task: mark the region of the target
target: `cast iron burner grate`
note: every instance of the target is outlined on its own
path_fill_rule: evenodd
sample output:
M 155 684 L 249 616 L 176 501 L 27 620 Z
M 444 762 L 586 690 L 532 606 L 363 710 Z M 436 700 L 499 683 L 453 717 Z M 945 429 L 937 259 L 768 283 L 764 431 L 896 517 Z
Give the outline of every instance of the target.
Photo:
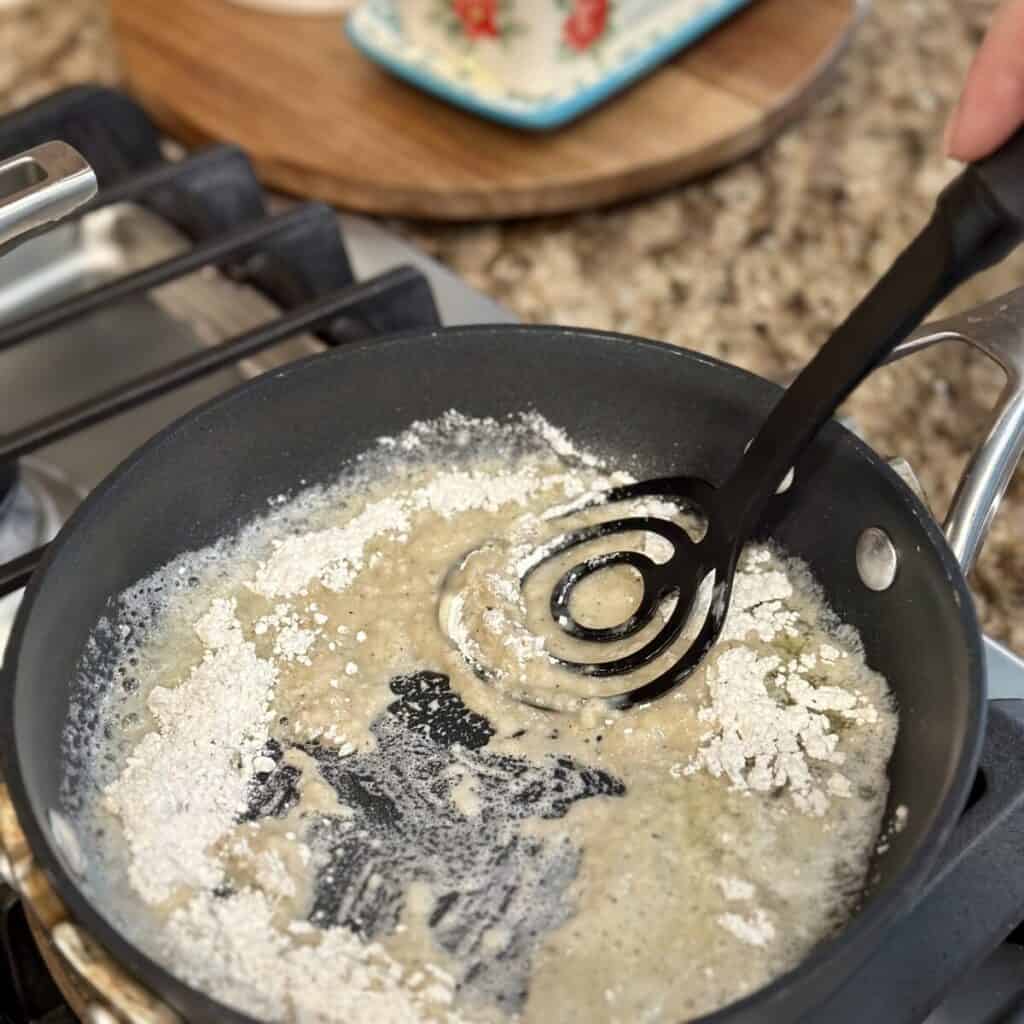
M 186 237 L 190 247 L 103 283 L 20 312 L 0 323 L 0 353 L 49 342 L 53 331 L 96 314 L 107 315 L 141 295 L 210 268 L 234 282 L 256 289 L 278 312 L 263 323 L 231 332 L 223 339 L 42 415 L 0 438 L 0 515 L 16 481 L 19 459 L 138 407 L 306 333 L 329 346 L 441 322 L 429 281 L 418 269 L 404 265 L 357 281 L 333 210 L 310 202 L 273 216 L 245 155 L 233 146 L 216 146 L 177 161 L 165 160 L 156 128 L 140 108 L 118 92 L 90 86 L 66 90 L 0 120 L 0 159 L 51 139 L 63 139 L 80 150 L 97 172 L 101 191 L 76 219 L 125 203 L 135 203 Z M 1024 921 L 1024 700 L 992 702 L 980 774 L 971 801 L 920 900 L 883 936 L 876 951 L 849 982 L 801 1024 L 852 1024 L 870 1020 L 892 1024 L 919 1024 Z M 21 906 L 12 891 L 0 885 L 0 1024 L 71 1024 L 74 1020 L 37 952 Z M 969 1024 L 1024 1024 L 1024 975 L 1019 982 L 992 994 L 981 1015 L 967 1017 Z M 0 566 L 0 599 L 24 586 L 44 551 L 40 546 Z M 945 1015 L 942 1024 L 965 1017 Z
M 215 268 L 230 280 L 257 288 L 283 312 L 268 322 L 29 423 L 0 439 L 0 489 L 13 486 L 17 459 L 308 331 L 328 346 L 441 323 L 429 285 L 421 272 L 405 266 L 356 282 L 332 209 L 310 202 L 276 215 L 268 215 L 264 195 L 245 155 L 233 146 L 216 146 L 175 163 L 164 159 L 155 127 L 135 104 L 115 91 L 81 86 L 40 101 L 0 122 L 0 155 L 11 155 L 47 139 L 60 138 L 74 145 L 93 166 L 101 189 L 96 198 L 76 213 L 76 218 L 119 203 L 132 202 L 158 215 L 193 242 L 189 250 L 0 326 L 0 353 L 31 342 L 46 332 L 206 268 Z M 0 595 L 22 587 L 43 554 L 40 547 L 0 567 Z

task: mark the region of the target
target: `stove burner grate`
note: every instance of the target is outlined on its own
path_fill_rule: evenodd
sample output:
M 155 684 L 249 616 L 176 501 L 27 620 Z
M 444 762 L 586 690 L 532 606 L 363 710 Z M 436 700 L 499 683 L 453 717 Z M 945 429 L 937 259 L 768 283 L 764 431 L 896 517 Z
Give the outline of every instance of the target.
M 14 488 L 17 460 L 39 449 L 308 331 L 329 347 L 441 322 L 430 287 L 421 271 L 402 266 L 357 283 L 332 209 L 320 203 L 304 203 L 282 214 L 268 215 L 264 195 L 245 154 L 233 146 L 219 145 L 177 162 L 164 160 L 155 128 L 132 101 L 113 91 L 96 87 L 76 87 L 47 98 L 0 121 L 0 155 L 10 155 L 46 139 L 61 137 L 77 147 L 94 168 L 101 188 L 96 198 L 73 215 L 72 221 L 117 203 L 132 202 L 152 211 L 182 231 L 193 243 L 190 250 L 0 325 L 0 353 L 31 342 L 43 333 L 206 268 L 215 268 L 232 281 L 254 287 L 275 303 L 282 313 L 268 322 L 28 424 L 0 438 L 0 496 Z M 42 556 L 42 546 L 0 566 L 0 596 L 22 588 Z

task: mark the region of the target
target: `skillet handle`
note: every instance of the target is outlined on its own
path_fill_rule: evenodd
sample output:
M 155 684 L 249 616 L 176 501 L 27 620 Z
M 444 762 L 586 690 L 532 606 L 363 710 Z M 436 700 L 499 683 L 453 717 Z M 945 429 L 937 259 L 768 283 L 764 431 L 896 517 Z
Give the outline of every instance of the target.
M 965 575 L 972 569 L 1002 498 L 1024 453 L 1024 286 L 983 304 L 943 320 L 925 324 L 894 349 L 887 362 L 891 362 L 940 342 L 957 341 L 966 343 L 986 354 L 1002 368 L 1006 376 L 1006 383 L 993 411 L 986 435 L 969 460 L 950 506 L 944 526 L 947 540 Z

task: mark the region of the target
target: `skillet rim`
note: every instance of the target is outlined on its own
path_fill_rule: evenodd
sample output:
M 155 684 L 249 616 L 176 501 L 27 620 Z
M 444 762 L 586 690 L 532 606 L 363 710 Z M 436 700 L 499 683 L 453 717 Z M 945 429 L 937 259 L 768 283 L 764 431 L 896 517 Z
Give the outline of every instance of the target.
M 472 337 L 476 345 L 511 336 L 572 338 L 576 343 L 647 348 L 664 355 L 705 364 L 743 384 L 781 393 L 782 387 L 738 366 L 684 347 L 617 332 L 543 324 L 496 324 L 464 325 L 403 332 L 352 343 L 299 359 L 240 384 L 194 407 L 144 442 L 104 477 L 76 509 L 49 546 L 27 585 L 0 666 L 0 768 L 34 858 L 69 911 L 69 916 L 131 974 L 169 1004 L 205 1003 L 204 1018 L 236 1024 L 266 1024 L 188 985 L 125 938 L 90 901 L 76 883 L 32 811 L 32 803 L 22 775 L 14 717 L 18 658 L 23 636 L 42 587 L 66 544 L 101 511 L 109 493 L 116 490 L 142 461 L 157 457 L 162 448 L 201 418 L 270 387 L 320 360 L 344 360 L 347 355 L 368 350 Z M 870 952 L 869 938 L 913 904 L 928 878 L 940 850 L 946 845 L 969 795 L 979 761 L 986 719 L 987 687 L 981 633 L 972 596 L 959 565 L 934 517 L 907 485 L 867 443 L 833 420 L 822 429 L 863 459 L 891 485 L 939 557 L 966 635 L 968 703 L 964 742 L 951 782 L 936 815 L 936 825 L 923 837 L 904 869 L 895 876 L 887 892 L 871 901 L 834 935 L 818 944 L 793 967 L 766 985 L 702 1017 L 693 1019 L 691 1024 L 725 1024 L 738 1014 L 762 1011 L 768 1014 L 794 990 L 827 973 L 830 963 L 856 957 L 824 995 L 835 994 Z

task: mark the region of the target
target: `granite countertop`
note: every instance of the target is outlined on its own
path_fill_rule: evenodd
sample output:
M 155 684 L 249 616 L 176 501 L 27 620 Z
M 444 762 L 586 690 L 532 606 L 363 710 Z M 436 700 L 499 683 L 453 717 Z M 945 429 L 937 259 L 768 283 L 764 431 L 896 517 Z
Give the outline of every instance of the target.
M 830 92 L 802 121 L 753 157 L 699 183 L 614 209 L 521 223 L 462 226 L 397 224 L 478 287 L 501 299 L 527 320 L 597 326 L 663 339 L 719 356 L 779 381 L 789 379 L 922 223 L 938 190 L 957 169 L 939 152 L 942 129 L 995 0 L 876 0 Z M 962 468 L 1001 385 L 1001 374 L 983 358 L 951 344 L 879 371 L 861 387 L 845 409 L 877 451 L 909 460 L 937 512 L 944 512 Z M 0 6 L 0 102 L 8 108 L 70 81 L 117 81 L 101 0 L 8 0 Z M 1024 655 L 1024 473 L 1017 474 L 971 580 L 985 629 Z M 944 310 L 958 310 L 1024 282 L 1024 251 L 958 291 Z

